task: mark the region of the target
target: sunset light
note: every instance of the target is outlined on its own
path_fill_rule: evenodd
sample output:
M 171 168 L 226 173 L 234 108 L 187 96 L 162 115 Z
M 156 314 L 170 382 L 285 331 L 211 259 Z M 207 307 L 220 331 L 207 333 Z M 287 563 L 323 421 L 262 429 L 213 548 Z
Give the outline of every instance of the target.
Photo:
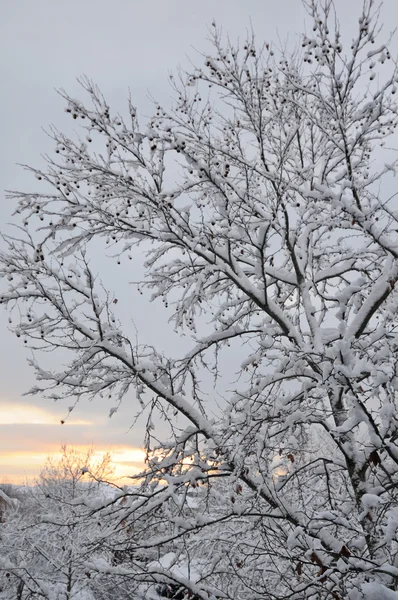
M 47 410 L 39 406 L 21 403 L 12 404 L 8 401 L 0 401 L 0 482 L 15 483 L 20 484 L 30 481 L 36 477 L 50 455 L 57 459 L 60 455 L 60 449 L 62 445 L 75 448 L 83 452 L 90 448 L 94 449 L 94 460 L 100 460 L 108 451 L 112 456 L 114 467 L 114 474 L 117 479 L 134 475 L 143 469 L 145 453 L 140 449 L 118 441 L 117 436 L 108 440 L 104 435 L 104 431 L 109 431 L 108 422 L 102 421 L 96 422 L 82 418 L 69 418 L 62 424 L 65 417 L 65 412 Z
M 0 453 L 0 482 L 19 484 L 30 482 L 37 476 L 44 465 L 49 454 L 56 459 L 62 457 L 60 452 L 52 452 L 50 448 L 49 452 L 4 452 Z M 123 483 L 128 483 L 128 478 L 140 472 L 144 466 L 145 452 L 138 448 L 117 447 L 105 449 L 94 449 L 94 462 L 100 461 L 107 452 L 111 453 L 115 479 Z M 73 447 L 84 453 L 91 447 L 88 446 L 75 446 Z

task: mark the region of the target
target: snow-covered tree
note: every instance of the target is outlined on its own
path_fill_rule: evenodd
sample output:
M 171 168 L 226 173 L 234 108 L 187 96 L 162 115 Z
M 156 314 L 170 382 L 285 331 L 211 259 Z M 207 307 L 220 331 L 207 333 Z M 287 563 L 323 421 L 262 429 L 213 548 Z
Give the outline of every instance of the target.
M 398 590 L 397 526 L 398 404 L 397 348 L 398 214 L 393 183 L 397 160 L 390 150 L 382 150 L 398 124 L 397 71 L 387 44 L 379 40 L 378 15 L 374 0 L 365 0 L 349 43 L 341 33 L 331 0 L 303 2 L 312 22 L 298 49 L 280 51 L 270 43 L 256 44 L 253 36 L 238 48 L 212 27 L 213 50 L 198 66 L 171 79 L 176 101 L 170 108 L 155 105 L 154 116 L 141 126 L 131 100 L 128 119 L 112 111 L 96 86 L 86 78 L 81 81 L 91 101 L 86 104 L 63 93 L 67 110 L 83 135 L 72 139 L 53 128 L 55 152 L 46 170 L 30 169 L 42 183 L 42 191 L 10 194 L 19 200 L 20 229 L 4 238 L 8 245 L 1 255 L 4 286 L 1 302 L 15 312 L 15 334 L 35 350 L 34 366 L 39 384 L 34 390 L 58 399 L 108 395 L 113 408 L 134 389 L 135 410 L 148 411 L 148 465 L 137 487 L 107 504 L 105 516 L 116 524 L 112 543 L 123 543 L 132 559 L 96 568 L 128 579 L 150 595 L 169 588 L 178 597 L 251 599 L 325 599 L 397 598 Z M 118 320 L 117 296 L 101 287 L 89 257 L 100 252 L 102 239 L 111 248 L 122 277 L 129 279 L 128 259 L 146 256 L 144 281 L 137 288 L 153 291 L 154 309 L 159 299 L 170 309 L 176 332 L 192 337 L 192 349 L 182 356 L 166 356 L 140 339 Z M 57 370 L 46 366 L 43 351 L 69 352 L 70 364 Z M 158 416 L 170 426 L 170 436 L 154 445 Z M 224 397 L 209 394 L 208 371 Z M 237 377 L 230 367 L 237 355 L 243 358 Z
M 50 600 L 90 600 L 98 597 L 95 592 L 99 584 L 98 575 L 91 573 L 85 566 L 86 561 L 94 556 L 102 556 L 95 543 L 101 535 L 96 531 L 101 528 L 101 523 L 89 521 L 85 505 L 89 500 L 101 502 L 104 496 L 104 485 L 99 483 L 111 475 L 110 460 L 107 454 L 99 464 L 93 462 L 93 451 L 82 452 L 64 447 L 59 458 L 49 458 L 34 486 L 24 488 L 17 505 L 7 513 L 7 518 L 0 528 L 0 598 L 11 599 L 43 598 Z

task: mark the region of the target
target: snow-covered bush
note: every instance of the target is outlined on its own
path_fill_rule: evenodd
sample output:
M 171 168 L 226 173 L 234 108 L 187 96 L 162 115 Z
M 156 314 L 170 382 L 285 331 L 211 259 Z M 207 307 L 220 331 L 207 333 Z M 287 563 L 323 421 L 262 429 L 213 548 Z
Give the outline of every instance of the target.
M 111 473 L 109 456 L 105 456 L 101 463 L 95 464 L 92 451 L 82 452 L 64 447 L 59 458 L 49 458 L 34 486 L 22 488 L 18 502 L 13 509 L 7 512 L 7 518 L 0 528 L 0 598 L 6 600 L 24 600 L 29 598 L 91 600 L 98 599 L 97 588 L 102 588 L 99 575 L 85 567 L 88 560 L 103 556 L 103 550 L 97 544 L 103 529 L 98 520 L 91 519 L 85 505 L 90 501 L 103 502 L 109 492 L 101 482 Z

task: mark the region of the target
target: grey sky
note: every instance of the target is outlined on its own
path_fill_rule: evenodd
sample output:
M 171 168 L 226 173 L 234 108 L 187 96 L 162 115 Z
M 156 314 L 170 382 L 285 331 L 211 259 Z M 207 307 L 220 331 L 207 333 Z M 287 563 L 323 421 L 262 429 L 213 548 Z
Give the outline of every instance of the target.
M 187 60 L 187 54 L 196 62 L 201 62 L 195 50 L 206 50 L 207 27 L 214 18 L 232 40 L 245 37 L 246 28 L 252 23 L 259 41 L 285 39 L 288 34 L 292 45 L 298 40 L 296 33 L 303 30 L 306 15 L 299 0 L 172 0 L 1 0 L 0 5 L 0 74 L 2 85 L 0 120 L 0 189 L 35 189 L 37 182 L 16 166 L 17 162 L 39 166 L 43 163 L 40 154 L 52 151 L 52 143 L 41 130 L 52 123 L 67 133 L 72 133 L 72 124 L 63 111 L 64 104 L 53 88 L 64 87 L 73 97 L 82 95 L 75 80 L 84 73 L 96 81 L 114 110 L 124 110 L 129 87 L 140 114 L 151 113 L 148 91 L 162 103 L 167 103 L 171 92 L 168 82 L 168 73 Z M 72 426 L 67 430 L 55 425 L 2 424 L 0 417 L 0 453 L 33 450 L 39 447 L 56 447 L 62 442 L 83 439 L 85 443 L 134 445 L 140 443 L 141 435 L 125 432 L 134 412 L 129 405 L 111 421 L 107 421 L 107 409 L 100 405 L 82 406 L 76 418 L 89 419 L 96 424 Z M 2 310 L 0 314 L 0 406 L 30 403 L 58 414 L 64 412 L 61 407 L 53 407 L 38 398 L 20 398 L 33 382 L 33 376 L 25 362 L 25 354 L 20 343 L 6 329 L 7 317 Z M 131 316 L 140 326 L 142 337 L 166 336 L 165 317 L 159 305 L 154 307 L 143 300 L 135 299 Z M 340 21 L 346 31 L 356 23 L 362 0 L 336 0 Z M 398 24 L 398 0 L 385 0 L 381 15 L 386 34 Z M 0 208 L 0 218 L 3 232 L 14 207 L 3 199 Z M 122 270 L 125 282 L 135 277 Z M 126 301 L 123 309 L 127 315 L 131 303 Z

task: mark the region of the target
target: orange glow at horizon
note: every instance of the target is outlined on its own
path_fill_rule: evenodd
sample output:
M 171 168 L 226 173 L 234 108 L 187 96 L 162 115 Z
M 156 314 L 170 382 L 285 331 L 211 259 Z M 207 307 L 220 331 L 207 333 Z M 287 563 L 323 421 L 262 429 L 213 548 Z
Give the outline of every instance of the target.
M 93 421 L 80 419 L 65 415 L 65 410 L 60 406 L 45 408 L 30 403 L 12 402 L 0 396 L 0 435 L 5 435 L 0 441 L 0 483 L 8 483 L 21 484 L 34 481 L 44 466 L 49 455 L 56 460 L 61 457 L 61 448 L 63 444 L 85 454 L 89 450 L 93 451 L 93 463 L 101 461 L 105 454 L 110 453 L 114 472 L 114 479 L 127 484 L 127 478 L 135 475 L 144 469 L 145 451 L 125 442 L 118 443 L 118 434 L 116 429 L 113 441 L 109 442 L 109 435 L 101 436 L 105 423 L 96 416 Z M 106 429 L 110 428 L 107 422 Z
M 0 454 L 0 483 L 22 484 L 32 482 L 39 474 L 46 462 L 47 457 L 50 456 L 56 459 L 61 457 L 61 452 L 29 452 L 4 452 Z M 93 461 L 98 463 L 108 451 L 112 458 L 112 465 L 114 468 L 114 478 L 118 481 L 125 483 L 128 478 L 142 471 L 144 467 L 145 454 L 143 450 L 139 448 L 120 446 L 122 447 L 115 446 L 107 449 L 98 448 L 94 448 Z M 69 446 L 82 452 L 89 450 L 93 446 L 84 446 L 73 445 Z

